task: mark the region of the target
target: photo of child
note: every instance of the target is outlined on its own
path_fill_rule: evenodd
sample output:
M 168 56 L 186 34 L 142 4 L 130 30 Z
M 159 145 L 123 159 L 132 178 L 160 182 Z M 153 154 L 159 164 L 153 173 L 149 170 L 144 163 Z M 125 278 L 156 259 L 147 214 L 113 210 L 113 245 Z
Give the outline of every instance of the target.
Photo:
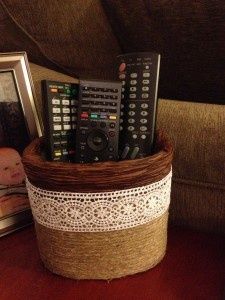
M 2 147 L 0 150 L 0 218 L 4 217 L 22 210 L 29 208 L 29 202 L 24 180 L 25 180 L 25 174 L 20 155 L 15 149 L 7 147 Z

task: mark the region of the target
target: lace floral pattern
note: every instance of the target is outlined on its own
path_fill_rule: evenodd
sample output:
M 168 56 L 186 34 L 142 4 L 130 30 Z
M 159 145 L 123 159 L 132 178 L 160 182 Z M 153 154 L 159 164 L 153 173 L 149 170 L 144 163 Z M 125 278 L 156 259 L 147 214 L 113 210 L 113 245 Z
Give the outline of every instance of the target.
M 65 231 L 80 232 L 96 232 L 120 230 L 129 228 L 144 224 L 160 216 L 167 211 L 170 201 L 171 182 L 172 170 L 168 175 L 161 180 L 152 184 L 140 187 L 110 192 L 94 193 L 83 193 L 57 192 L 44 190 L 34 186 L 27 179 L 27 187 L 33 215 L 37 222 L 49 228 Z

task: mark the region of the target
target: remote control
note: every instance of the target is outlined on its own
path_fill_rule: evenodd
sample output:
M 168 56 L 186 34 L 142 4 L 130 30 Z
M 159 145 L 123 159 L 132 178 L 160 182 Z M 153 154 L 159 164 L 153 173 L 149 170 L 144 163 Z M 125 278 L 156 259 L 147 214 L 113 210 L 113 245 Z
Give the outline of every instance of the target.
M 47 152 L 47 159 L 54 161 L 69 161 L 73 162 L 75 155 L 75 133 L 77 118 L 78 94 L 79 84 L 43 80 L 42 84 L 43 106 L 45 118 L 44 122 L 45 136 Z
M 119 64 L 119 78 L 122 82 L 122 92 L 120 138 L 119 146 L 121 159 L 132 159 L 144 157 L 151 153 L 154 141 L 154 136 L 157 105 L 157 94 L 159 73 L 160 61 L 160 55 L 155 53 L 147 52 L 141 53 L 133 53 L 121 55 L 118 56 Z
M 79 90 L 79 103 L 77 121 L 76 146 L 76 161 L 80 163 L 115 160 L 119 159 L 118 158 L 119 121 L 120 114 L 121 94 L 121 83 L 119 82 L 88 80 L 81 80 Z

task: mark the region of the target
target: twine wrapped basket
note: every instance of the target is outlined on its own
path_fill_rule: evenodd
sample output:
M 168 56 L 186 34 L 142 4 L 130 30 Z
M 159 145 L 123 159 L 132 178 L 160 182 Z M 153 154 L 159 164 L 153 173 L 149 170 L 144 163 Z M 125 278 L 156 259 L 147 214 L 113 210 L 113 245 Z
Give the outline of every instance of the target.
M 68 277 L 78 279 L 112 279 L 148 270 L 160 262 L 165 254 L 167 241 L 167 232 L 168 210 L 170 199 L 171 177 L 171 165 L 173 150 L 169 141 L 162 133 L 158 133 L 154 153 L 149 157 L 133 160 L 87 164 L 79 164 L 48 162 L 44 156 L 44 144 L 42 139 L 36 139 L 24 150 L 23 162 L 27 176 L 27 185 L 31 207 L 34 218 L 40 254 L 44 265 L 53 272 Z

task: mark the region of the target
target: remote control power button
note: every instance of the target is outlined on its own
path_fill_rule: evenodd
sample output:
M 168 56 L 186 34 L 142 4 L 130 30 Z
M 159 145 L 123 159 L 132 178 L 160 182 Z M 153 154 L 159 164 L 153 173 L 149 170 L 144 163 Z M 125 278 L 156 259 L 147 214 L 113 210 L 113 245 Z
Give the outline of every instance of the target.
M 133 152 L 131 154 L 130 158 L 133 159 L 136 157 L 139 151 L 139 147 L 134 147 Z
M 119 67 L 119 71 L 122 72 L 126 69 L 126 64 L 125 63 L 121 63 Z

